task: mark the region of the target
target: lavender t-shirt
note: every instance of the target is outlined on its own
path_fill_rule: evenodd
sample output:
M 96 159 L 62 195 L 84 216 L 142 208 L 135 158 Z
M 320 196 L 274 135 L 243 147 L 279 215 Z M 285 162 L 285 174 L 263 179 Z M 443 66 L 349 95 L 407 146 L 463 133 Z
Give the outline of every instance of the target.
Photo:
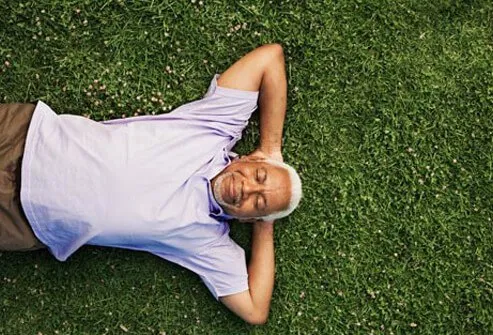
M 247 273 L 244 252 L 229 236 L 227 218 L 212 196 L 210 180 L 230 163 L 230 150 L 239 139 L 252 113 L 257 107 L 258 93 L 218 87 L 215 75 L 204 98 L 184 105 L 167 114 L 135 117 L 98 123 L 83 117 L 71 115 L 56 115 L 43 101 L 37 104 L 28 132 L 22 167 L 21 202 L 27 217 L 36 235 L 59 261 L 65 260 L 84 244 L 117 247 L 150 252 L 187 268 L 198 274 L 216 298 L 248 290 Z

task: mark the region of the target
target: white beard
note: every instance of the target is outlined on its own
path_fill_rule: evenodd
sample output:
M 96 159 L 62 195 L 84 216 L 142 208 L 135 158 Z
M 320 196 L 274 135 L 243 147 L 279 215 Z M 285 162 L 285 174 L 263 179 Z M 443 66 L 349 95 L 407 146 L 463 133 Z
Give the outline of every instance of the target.
M 219 176 L 218 176 L 216 180 L 214 185 L 213 192 L 215 198 L 218 203 L 223 209 L 229 207 L 230 205 L 226 203 L 223 197 L 221 192 L 222 186 L 223 180 L 224 182 L 225 177 L 229 176 L 232 173 L 225 173 Z
M 229 209 L 233 208 L 238 207 L 241 199 L 241 192 L 237 191 L 236 192 L 236 199 L 234 199 L 234 203 L 232 204 L 226 202 L 223 197 L 222 194 L 221 189 L 222 191 L 222 185 L 226 177 L 234 178 L 233 177 L 233 172 L 222 173 L 215 181 L 215 182 L 213 190 L 214 197 L 220 206 L 224 209 Z

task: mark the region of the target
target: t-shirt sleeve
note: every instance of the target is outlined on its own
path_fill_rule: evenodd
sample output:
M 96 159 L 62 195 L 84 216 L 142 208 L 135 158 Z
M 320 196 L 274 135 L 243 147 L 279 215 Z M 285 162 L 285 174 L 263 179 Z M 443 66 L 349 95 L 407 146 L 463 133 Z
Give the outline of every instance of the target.
M 245 255 L 244 250 L 239 246 L 226 234 L 225 234 L 196 254 L 178 256 L 176 255 L 165 255 L 163 257 L 184 267 L 194 272 L 201 277 L 204 283 L 216 299 L 220 297 L 238 293 L 245 291 L 249 289 Z
M 259 91 L 249 91 L 237 89 L 222 87 L 218 85 L 217 80 L 220 76 L 219 74 L 215 74 L 211 81 L 208 89 L 203 98 L 207 98 L 214 95 L 218 95 L 240 99 L 250 100 L 256 103 L 259 95 Z
M 198 120 L 205 121 L 212 128 L 219 130 L 220 133 L 225 133 L 237 137 L 241 137 L 242 130 L 248 125 L 248 121 L 253 113 L 258 107 L 258 101 L 259 91 L 250 91 L 221 87 L 217 85 L 218 73 L 212 79 L 208 89 L 206 93 L 202 99 L 181 106 L 170 113 L 169 115 L 182 116 L 191 120 Z
M 123 119 L 109 120 L 100 123 L 107 125 L 121 125 L 139 121 L 151 121 L 168 120 L 167 124 L 173 124 L 173 122 L 185 122 L 191 126 L 193 124 L 199 124 L 216 134 L 230 136 L 239 140 L 243 130 L 247 125 L 252 113 L 257 109 L 259 92 L 257 91 L 250 91 L 221 87 L 217 85 L 218 73 L 212 79 L 208 89 L 203 98 L 182 105 L 169 113 L 154 115 L 137 116 Z M 160 127 L 159 123 L 153 122 L 155 127 Z

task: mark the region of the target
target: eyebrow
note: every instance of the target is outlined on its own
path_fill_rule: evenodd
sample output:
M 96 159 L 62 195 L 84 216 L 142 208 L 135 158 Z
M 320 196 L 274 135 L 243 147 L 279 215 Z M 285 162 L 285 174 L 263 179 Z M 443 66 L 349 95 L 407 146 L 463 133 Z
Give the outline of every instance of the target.
M 261 167 L 261 168 L 264 172 L 264 178 L 263 182 L 264 184 L 267 179 L 268 173 L 268 172 L 266 168 L 265 167 Z
M 267 169 L 264 167 L 262 167 L 262 168 L 264 172 L 264 178 L 263 183 L 264 185 L 267 180 L 268 174 L 268 173 Z M 262 196 L 264 200 L 264 206 L 263 210 L 265 211 L 268 207 L 267 197 L 263 194 L 262 195 Z

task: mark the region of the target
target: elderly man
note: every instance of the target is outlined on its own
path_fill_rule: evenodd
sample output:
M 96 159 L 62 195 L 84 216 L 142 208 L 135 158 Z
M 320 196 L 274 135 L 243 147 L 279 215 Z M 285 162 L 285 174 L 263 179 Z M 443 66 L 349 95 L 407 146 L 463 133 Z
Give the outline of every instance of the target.
M 46 104 L 39 102 L 35 105 L 0 105 L 0 248 L 6 250 L 29 250 L 45 247 L 59 260 L 63 261 L 84 244 L 116 247 L 146 251 L 178 264 L 198 274 L 214 296 L 247 322 L 257 324 L 266 322 L 274 283 L 273 220 L 289 214 L 299 203 L 301 196 L 301 182 L 296 172 L 282 161 L 281 142 L 286 106 L 286 80 L 282 47 L 275 44 L 263 46 L 247 54 L 219 76 L 214 77 L 204 98 L 184 105 L 167 114 L 154 116 L 142 116 L 99 123 L 79 116 L 57 115 Z M 238 158 L 230 151 L 238 140 L 257 104 L 260 108 L 260 146 L 248 156 Z M 247 268 L 244 252 L 229 236 L 227 220 L 233 218 L 253 222 L 251 258 Z

